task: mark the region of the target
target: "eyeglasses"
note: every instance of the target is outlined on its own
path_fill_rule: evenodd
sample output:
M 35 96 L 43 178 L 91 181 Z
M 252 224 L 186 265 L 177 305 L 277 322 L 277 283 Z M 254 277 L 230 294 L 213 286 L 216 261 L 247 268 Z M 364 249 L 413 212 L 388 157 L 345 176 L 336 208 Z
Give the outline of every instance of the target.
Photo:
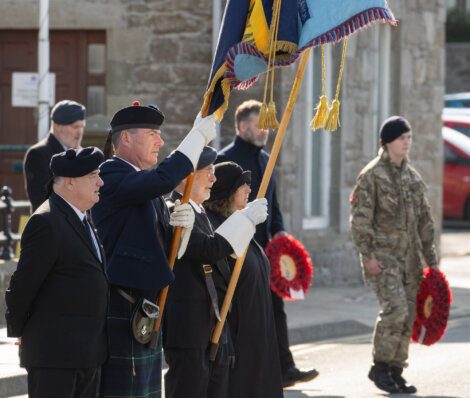
M 197 171 L 196 172 L 209 178 L 215 177 L 215 170 L 206 170 L 202 169 Z

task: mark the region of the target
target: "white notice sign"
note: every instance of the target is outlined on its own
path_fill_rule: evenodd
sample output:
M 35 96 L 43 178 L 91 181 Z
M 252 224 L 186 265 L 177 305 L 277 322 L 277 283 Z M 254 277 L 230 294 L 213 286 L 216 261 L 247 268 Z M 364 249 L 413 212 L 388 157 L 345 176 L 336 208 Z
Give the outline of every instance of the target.
M 38 107 L 38 87 L 39 89 L 38 73 L 20 72 L 12 72 L 12 106 L 17 107 Z M 53 106 L 55 102 L 55 73 L 49 73 L 49 105 Z
M 304 290 L 303 289 L 297 290 L 292 289 L 294 288 L 290 288 L 290 295 L 293 300 L 304 300 L 305 298 Z

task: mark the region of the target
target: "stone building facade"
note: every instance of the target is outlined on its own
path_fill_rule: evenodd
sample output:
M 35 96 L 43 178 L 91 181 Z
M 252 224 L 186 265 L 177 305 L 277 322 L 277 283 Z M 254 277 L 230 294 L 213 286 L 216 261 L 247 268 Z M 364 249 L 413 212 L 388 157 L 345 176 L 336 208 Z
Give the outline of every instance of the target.
M 348 198 L 358 172 L 378 151 L 377 131 L 382 119 L 392 114 L 400 113 L 409 119 L 414 128 L 413 162 L 428 185 L 434 214 L 439 226 L 441 217 L 442 143 L 440 129 L 440 118 L 444 88 L 444 44 L 445 0 L 390 0 L 390 5 L 400 22 L 399 27 L 378 26 L 362 31 L 350 39 L 341 98 L 341 129 L 334 133 L 311 133 L 309 125 L 319 92 L 319 58 L 316 50 L 307 70 L 276 171 L 279 178 L 279 196 L 288 230 L 302 240 L 311 253 L 316 267 L 315 284 L 354 284 L 360 281 L 359 263 L 350 238 L 348 223 Z M 189 128 L 200 107 L 210 68 L 212 52 L 213 0 L 50 0 L 50 28 L 72 30 L 103 30 L 106 37 L 106 63 L 105 114 L 95 117 L 89 127 L 85 142 L 102 143 L 106 130 L 106 122 L 117 109 L 138 99 L 145 103 L 156 103 L 168 117 L 163 130 L 167 153 L 174 148 Z M 38 29 L 38 0 L 3 0 L 0 18 L 0 29 Z M 220 146 L 230 142 L 234 135 L 233 112 L 237 104 L 248 98 L 262 99 L 262 80 L 248 92 L 235 92 L 231 98 L 231 103 L 221 127 Z M 286 104 L 296 69 L 294 65 L 277 74 L 276 98 L 279 115 Z M 330 95 L 336 82 L 340 45 L 328 50 Z
M 470 42 L 464 42 L 460 43 L 446 43 L 446 93 L 470 92 Z

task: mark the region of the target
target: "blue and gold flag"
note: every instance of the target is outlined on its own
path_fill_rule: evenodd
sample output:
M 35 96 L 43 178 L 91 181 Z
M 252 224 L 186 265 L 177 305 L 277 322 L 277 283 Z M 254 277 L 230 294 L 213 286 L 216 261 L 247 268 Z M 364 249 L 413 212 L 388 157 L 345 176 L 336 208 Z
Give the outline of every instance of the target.
M 201 111 L 203 115 L 214 114 L 220 121 L 228 105 L 228 100 L 232 89 L 246 89 L 255 83 L 260 75 L 268 70 L 268 64 L 274 67 L 284 66 L 292 64 L 306 48 L 329 43 L 335 43 L 374 22 L 397 24 L 387 0 L 228 0 L 226 6 L 210 76 Z M 270 31 L 273 15 L 277 15 L 278 19 L 274 45 L 274 56 L 269 58 L 270 46 L 273 40 Z M 279 12 L 272 12 L 279 1 Z

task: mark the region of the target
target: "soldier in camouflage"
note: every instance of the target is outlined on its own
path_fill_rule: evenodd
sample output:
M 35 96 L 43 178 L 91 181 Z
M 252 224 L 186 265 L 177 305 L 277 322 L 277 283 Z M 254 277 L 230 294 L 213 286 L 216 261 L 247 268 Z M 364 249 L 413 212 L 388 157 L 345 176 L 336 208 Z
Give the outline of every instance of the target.
M 359 250 L 364 280 L 377 296 L 380 308 L 373 335 L 373 357 L 374 363 L 369 373 L 369 377 L 379 389 L 392 393 L 404 392 L 413 394 L 417 391 L 415 387 L 408 384 L 402 376 L 402 372 L 407 363 L 410 336 L 415 317 L 416 298 L 422 276 L 422 262 L 431 267 L 437 267 L 438 263 L 434 243 L 434 223 L 430 213 L 430 208 L 426 195 L 426 187 L 419 173 L 408 164 L 408 155 L 411 145 L 411 126 L 403 117 L 393 116 L 385 121 L 380 130 L 381 146 L 378 156 L 369 163 L 360 173 L 350 198 L 351 210 L 350 222 L 353 241 Z

